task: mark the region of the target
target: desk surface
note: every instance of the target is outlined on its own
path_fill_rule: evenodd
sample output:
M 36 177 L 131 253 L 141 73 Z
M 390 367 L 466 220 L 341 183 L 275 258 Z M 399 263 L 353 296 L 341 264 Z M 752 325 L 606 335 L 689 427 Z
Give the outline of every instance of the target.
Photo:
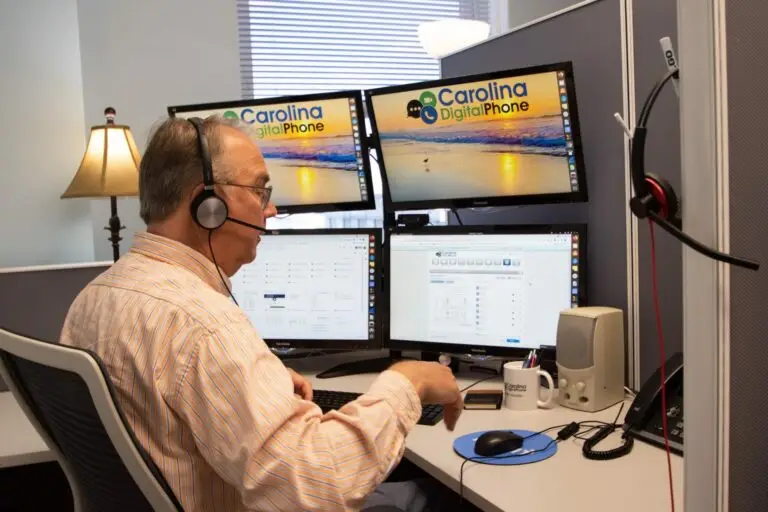
M 582 456 L 582 441 L 572 438 L 559 444 L 556 456 L 538 463 L 518 466 L 492 466 L 469 462 L 464 467 L 464 496 L 475 505 L 487 511 L 522 510 L 529 512 L 549 512 L 559 510 L 599 512 L 620 510 L 627 512 L 657 510 L 670 510 L 666 455 L 661 449 L 636 441 L 630 455 L 610 461 L 591 461 Z M 434 426 L 417 425 L 407 439 L 405 457 L 455 491 L 459 492 L 459 472 L 463 459 L 453 452 L 453 442 L 456 437 L 473 432 L 492 429 L 521 429 L 537 431 L 574 421 L 600 420 L 610 422 L 615 420 L 620 404 L 598 413 L 585 413 L 557 406 L 551 409 L 527 412 L 502 410 L 482 411 L 464 411 L 453 433 L 448 431 L 442 422 Z M 313 389 L 365 392 L 374 379 L 374 374 L 330 379 L 312 379 Z M 673 483 L 677 510 L 683 510 L 683 457 L 672 454 Z M 618 431 L 600 444 L 600 450 L 620 445 L 620 435 Z M 481 374 L 459 375 L 459 384 L 462 388 L 485 376 Z M 479 387 L 502 389 L 501 379 L 482 383 Z M 291 366 L 312 376 L 308 363 Z M 629 408 L 628 400 L 621 415 Z M 558 430 L 548 433 L 554 436 Z
M 54 455 L 28 420 L 10 391 L 0 392 L 0 469 L 55 460 Z
M 662 450 L 637 441 L 630 455 L 611 461 L 593 461 L 585 459 L 581 452 L 581 441 L 572 438 L 560 444 L 554 457 L 538 463 L 519 466 L 488 466 L 471 462 L 464 466 L 464 497 L 485 511 L 522 510 L 531 512 L 564 510 L 597 512 L 619 510 L 626 512 L 669 509 L 666 457 Z M 556 406 L 552 409 L 528 412 L 506 411 L 464 411 L 454 432 L 448 432 L 443 423 L 433 426 L 417 426 L 408 437 L 405 457 L 453 490 L 459 492 L 459 471 L 463 459 L 452 450 L 454 438 L 480 430 L 517 428 L 536 431 L 573 421 L 599 420 L 612 422 L 618 410 L 618 405 L 598 413 L 584 413 Z M 0 469 L 10 467 L 54 460 L 54 456 L 26 418 L 10 392 L 2 392 L 0 396 Z M 368 389 L 376 375 L 362 375 L 331 379 L 315 379 L 319 361 L 289 361 L 291 366 L 310 376 L 314 388 L 361 392 Z M 676 504 L 679 510 L 683 510 L 683 458 L 672 454 L 672 464 Z M 462 387 L 474 382 L 483 374 L 459 376 L 459 382 Z M 609 448 L 618 444 L 618 434 L 614 434 L 600 445 Z M 501 381 L 489 381 L 482 384 L 482 388 L 501 387 Z M 325 363 L 319 369 L 327 368 L 329 359 L 321 358 Z

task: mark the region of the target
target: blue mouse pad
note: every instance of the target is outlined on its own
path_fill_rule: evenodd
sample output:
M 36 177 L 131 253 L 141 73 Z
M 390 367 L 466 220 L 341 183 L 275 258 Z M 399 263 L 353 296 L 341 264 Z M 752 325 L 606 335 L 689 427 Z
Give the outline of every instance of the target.
M 531 431 L 523 430 L 510 430 L 524 439 L 522 448 L 511 452 L 493 457 L 481 457 L 474 452 L 474 443 L 485 431 L 474 432 L 457 438 L 454 442 L 454 449 L 457 454 L 466 459 L 470 459 L 474 462 L 495 465 L 518 465 L 538 462 L 553 456 L 557 451 L 557 445 L 552 438 L 544 434 L 537 434 Z

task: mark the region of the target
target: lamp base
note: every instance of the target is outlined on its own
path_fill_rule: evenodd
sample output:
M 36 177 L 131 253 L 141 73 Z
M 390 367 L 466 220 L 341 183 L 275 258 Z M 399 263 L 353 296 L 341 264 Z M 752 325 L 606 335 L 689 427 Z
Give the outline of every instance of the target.
M 109 225 L 103 229 L 110 231 L 111 236 L 107 239 L 112 243 L 113 251 L 113 258 L 116 263 L 119 258 L 119 243 L 122 239 L 119 235 L 120 231 L 126 227 L 121 225 L 117 212 L 117 199 L 114 195 L 110 197 L 111 211 L 111 216 L 109 220 Z

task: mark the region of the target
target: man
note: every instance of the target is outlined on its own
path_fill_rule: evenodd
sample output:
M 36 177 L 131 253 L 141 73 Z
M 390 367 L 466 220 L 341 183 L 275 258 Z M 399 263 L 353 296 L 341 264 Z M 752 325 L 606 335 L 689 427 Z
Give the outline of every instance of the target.
M 170 118 L 160 125 L 150 140 L 140 166 L 140 213 L 148 228 L 137 235 L 130 251 L 78 295 L 66 318 L 60 342 L 94 350 L 103 361 L 118 392 L 118 401 L 137 437 L 162 472 L 187 512 L 266 510 L 359 510 L 402 457 L 405 437 L 419 419 L 422 403 L 445 403 L 445 424 L 451 431 L 461 411 L 462 399 L 450 370 L 436 363 L 402 362 L 380 375 L 365 395 L 340 410 L 324 415 L 311 401 L 312 391 L 308 381 L 285 366 L 266 346 L 246 316 L 229 297 L 229 278 L 243 265 L 255 259 L 261 232 L 229 221 L 212 233 L 200 227 L 191 216 L 190 204 L 202 189 L 202 166 L 195 129 L 188 120 Z M 277 212 L 270 201 L 269 174 L 260 151 L 246 134 L 218 119 L 206 119 L 204 127 L 213 165 L 216 194 L 227 202 L 230 217 L 261 226 Z

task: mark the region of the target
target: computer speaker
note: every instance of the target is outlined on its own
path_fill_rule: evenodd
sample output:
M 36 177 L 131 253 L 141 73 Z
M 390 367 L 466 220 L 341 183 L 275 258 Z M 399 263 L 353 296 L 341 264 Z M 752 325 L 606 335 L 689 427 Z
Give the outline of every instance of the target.
M 599 411 L 619 402 L 624 399 L 625 365 L 624 319 L 622 310 L 606 307 L 580 307 L 562 311 L 559 317 L 556 338 L 558 378 L 558 388 L 557 401 L 561 406 L 588 412 Z

